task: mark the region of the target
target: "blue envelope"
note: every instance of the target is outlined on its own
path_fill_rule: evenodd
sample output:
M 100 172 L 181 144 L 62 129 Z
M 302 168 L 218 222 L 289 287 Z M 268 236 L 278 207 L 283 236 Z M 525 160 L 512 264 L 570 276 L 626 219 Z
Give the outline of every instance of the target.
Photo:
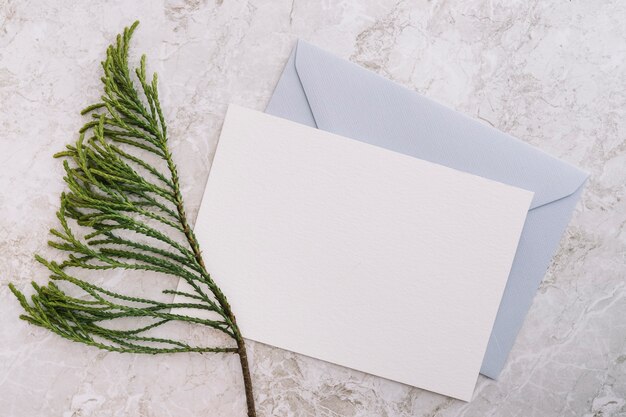
M 535 148 L 489 126 L 443 106 L 357 65 L 337 57 L 303 41 L 299 41 L 291 54 L 267 108 L 267 113 L 422 159 L 528 190 L 535 193 L 484 358 L 480 373 L 496 379 L 503 367 L 532 302 L 535 293 L 544 275 L 581 193 L 588 174 Z

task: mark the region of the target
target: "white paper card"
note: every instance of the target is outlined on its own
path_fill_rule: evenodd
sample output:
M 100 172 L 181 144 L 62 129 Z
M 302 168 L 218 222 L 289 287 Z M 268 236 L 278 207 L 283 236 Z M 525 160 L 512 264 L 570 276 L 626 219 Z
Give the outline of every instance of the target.
M 230 301 L 243 335 L 247 338 L 460 399 L 470 401 L 484 353 L 533 193 L 258 112 L 231 105 L 228 111 L 195 228 L 209 272 Z

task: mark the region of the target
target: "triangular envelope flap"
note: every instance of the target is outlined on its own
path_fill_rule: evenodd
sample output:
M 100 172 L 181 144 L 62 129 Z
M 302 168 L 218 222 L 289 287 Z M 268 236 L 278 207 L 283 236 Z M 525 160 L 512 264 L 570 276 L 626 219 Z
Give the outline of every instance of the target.
M 535 192 L 532 209 L 570 195 L 582 185 L 587 177 L 586 173 L 498 130 L 439 104 L 357 65 L 339 58 L 303 41 L 298 41 L 295 64 L 296 69 L 316 122 L 319 128 L 470 173 Z

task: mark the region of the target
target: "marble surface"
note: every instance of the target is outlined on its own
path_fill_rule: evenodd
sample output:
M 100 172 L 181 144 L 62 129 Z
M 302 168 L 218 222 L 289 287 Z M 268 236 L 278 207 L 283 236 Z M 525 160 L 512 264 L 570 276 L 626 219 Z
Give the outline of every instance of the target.
M 503 130 L 591 172 L 590 181 L 537 296 L 499 382 L 480 377 L 473 402 L 464 403 L 258 344 L 249 342 L 259 416 L 539 416 L 626 417 L 626 198 L 626 4 L 621 1 L 403 1 L 205 0 L 49 2 L 2 0 L 0 4 L 0 357 L 0 413 L 4 416 L 244 416 L 241 378 L 236 357 L 186 354 L 153 357 L 109 353 L 66 341 L 17 319 L 20 309 L 5 284 L 10 281 L 25 289 L 30 281 L 44 282 L 47 274 L 32 258 L 33 252 L 54 256 L 45 243 L 63 185 L 61 165 L 50 156 L 75 138 L 81 122 L 78 110 L 99 96 L 99 63 L 105 48 L 123 26 L 141 19 L 133 53 L 147 52 L 150 68 L 160 73 L 162 97 L 190 214 L 195 217 L 228 102 L 263 110 L 296 38 L 301 37 Z M 194 338 L 207 337 L 201 330 L 184 329 Z M 141 280 L 118 284 L 141 290 Z

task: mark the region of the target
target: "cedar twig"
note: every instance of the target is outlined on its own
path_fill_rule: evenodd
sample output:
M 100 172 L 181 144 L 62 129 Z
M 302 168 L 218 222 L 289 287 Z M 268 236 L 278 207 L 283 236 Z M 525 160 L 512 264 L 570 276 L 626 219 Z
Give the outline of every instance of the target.
M 207 272 L 197 240 L 186 217 L 177 169 L 168 146 L 167 128 L 157 90 L 157 75 L 147 78 L 145 54 L 132 77 L 128 62 L 129 44 L 138 21 L 118 35 L 115 44 L 109 46 L 102 65 L 104 92 L 99 102 L 85 108 L 81 113 L 91 118 L 80 130 L 77 142 L 54 156 L 64 158 L 65 180 L 69 190 L 61 195 L 61 204 L 57 216 L 60 226 L 50 231 L 54 238 L 48 245 L 68 254 L 63 262 L 49 261 L 37 255 L 36 259 L 49 269 L 51 281 L 44 287 L 32 282 L 34 293 L 29 300 L 12 284 L 8 284 L 25 311 L 20 317 L 30 323 L 47 329 L 67 339 L 111 351 L 126 353 L 160 353 L 193 352 L 236 353 L 240 357 L 249 417 L 256 416 L 245 343 L 227 299 Z M 83 270 L 94 276 L 99 270 L 117 269 L 147 271 L 178 277 L 191 285 L 193 293 L 163 288 L 162 293 L 178 295 L 185 302 L 167 302 L 127 295 L 101 287 L 70 273 L 70 269 Z M 233 340 L 235 346 L 195 346 L 174 338 L 154 336 L 151 331 L 167 323 L 176 321 L 205 326 L 225 334 Z M 139 317 L 145 321 L 130 329 L 115 329 L 115 321 Z M 178 308 L 210 312 L 215 318 L 208 319 L 175 313 Z M 81 236 L 72 229 L 70 221 L 76 224 Z M 60 286 L 73 287 L 72 295 Z M 148 163 L 149 156 L 157 160 L 156 164 Z

